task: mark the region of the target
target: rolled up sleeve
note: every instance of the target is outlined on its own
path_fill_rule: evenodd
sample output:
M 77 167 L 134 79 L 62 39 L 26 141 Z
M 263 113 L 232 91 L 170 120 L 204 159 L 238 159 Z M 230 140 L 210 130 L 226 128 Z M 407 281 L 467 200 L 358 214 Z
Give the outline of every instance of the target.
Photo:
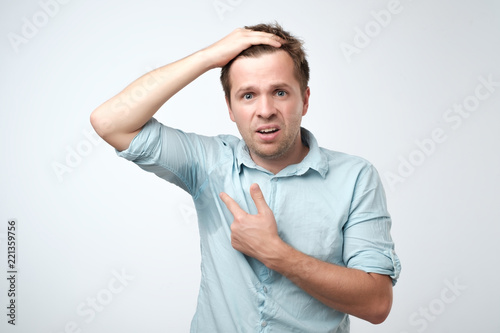
M 159 177 L 180 187 L 193 196 L 207 177 L 207 173 L 214 167 L 221 148 L 220 140 L 216 137 L 207 137 L 174 129 L 164 125 L 152 117 L 144 126 L 132 141 L 129 147 L 123 151 L 117 151 L 117 155 L 133 162 L 146 171 L 154 173 Z
M 394 285 L 399 277 L 401 269 L 401 263 L 395 251 L 394 243 L 390 233 L 392 222 L 386 207 L 386 200 L 384 191 L 378 174 L 374 167 L 370 165 L 361 171 L 357 179 L 350 210 L 349 218 L 347 222 L 344 226 L 344 247 L 343 258 L 347 267 L 359 269 L 368 272 L 381 274 L 390 276 Z

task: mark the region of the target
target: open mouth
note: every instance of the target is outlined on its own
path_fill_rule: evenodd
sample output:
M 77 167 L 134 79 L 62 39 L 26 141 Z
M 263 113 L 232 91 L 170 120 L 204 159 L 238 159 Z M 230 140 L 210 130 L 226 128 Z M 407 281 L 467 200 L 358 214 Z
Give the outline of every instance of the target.
M 270 128 L 266 129 L 260 130 L 258 132 L 262 134 L 271 134 L 276 132 L 279 130 L 276 128 Z
M 263 142 L 273 142 L 278 138 L 279 134 L 280 128 L 276 127 L 269 127 L 267 128 L 262 128 L 258 130 L 257 131 L 258 135 Z

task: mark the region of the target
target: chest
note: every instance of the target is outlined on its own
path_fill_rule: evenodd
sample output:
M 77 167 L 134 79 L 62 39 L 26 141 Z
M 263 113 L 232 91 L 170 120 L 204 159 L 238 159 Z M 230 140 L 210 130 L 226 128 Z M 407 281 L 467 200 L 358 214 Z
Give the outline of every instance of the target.
M 276 220 L 280 237 L 287 243 L 299 251 L 322 260 L 340 264 L 342 260 L 343 234 L 343 227 L 348 218 L 352 194 L 345 191 L 345 184 L 329 181 L 317 174 L 313 173 L 290 177 L 279 177 L 258 173 L 247 172 L 233 181 L 229 190 L 242 209 L 254 215 L 257 211 L 249 192 L 249 188 L 252 183 L 258 183 L 262 190 L 267 203 L 273 212 Z

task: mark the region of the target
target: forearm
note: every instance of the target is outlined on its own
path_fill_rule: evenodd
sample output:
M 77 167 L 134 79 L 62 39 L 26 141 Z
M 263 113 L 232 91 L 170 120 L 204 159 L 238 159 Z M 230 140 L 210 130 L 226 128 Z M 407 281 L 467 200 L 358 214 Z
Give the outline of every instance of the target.
M 380 323 L 384 321 L 392 307 L 392 282 L 388 276 L 367 273 L 360 270 L 344 267 L 321 261 L 296 250 L 281 241 L 275 248 L 274 255 L 264 260 L 264 264 L 270 268 L 284 275 L 302 289 L 326 305 L 339 311 L 350 314 L 373 323 Z
M 121 92 L 97 108 L 91 115 L 91 122 L 97 133 L 110 144 L 120 150 L 126 149 L 134 136 L 154 114 L 158 111 L 160 107 L 179 91 L 202 74 L 213 67 L 209 59 L 202 50 L 178 61 L 159 68 L 142 76 L 129 85 Z

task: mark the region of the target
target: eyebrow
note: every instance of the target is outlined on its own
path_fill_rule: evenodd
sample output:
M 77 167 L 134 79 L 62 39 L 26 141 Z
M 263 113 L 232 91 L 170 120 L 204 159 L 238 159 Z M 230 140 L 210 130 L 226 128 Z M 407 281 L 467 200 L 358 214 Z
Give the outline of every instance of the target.
M 275 90 L 281 88 L 287 88 L 289 91 L 292 87 L 288 83 L 284 82 L 277 82 L 279 83 L 275 83 L 270 86 L 272 90 Z M 243 86 L 236 90 L 234 94 L 237 95 L 241 93 L 242 92 L 250 91 L 254 91 L 258 89 L 255 86 L 251 85 L 246 85 L 248 86 Z

